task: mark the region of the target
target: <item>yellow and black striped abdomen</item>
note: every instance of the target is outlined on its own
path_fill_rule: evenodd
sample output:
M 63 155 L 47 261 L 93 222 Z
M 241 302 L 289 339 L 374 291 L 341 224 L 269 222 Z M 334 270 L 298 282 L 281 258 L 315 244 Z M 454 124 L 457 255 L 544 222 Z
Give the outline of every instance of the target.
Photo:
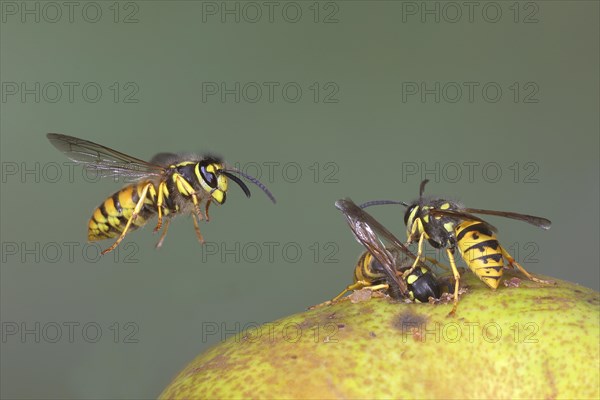
M 94 241 L 117 237 L 122 233 L 142 193 L 143 188 L 150 182 L 140 182 L 125 187 L 106 199 L 94 212 L 88 224 L 88 241 Z M 129 229 L 134 230 L 144 225 L 156 212 L 156 188 L 153 186 L 148 192 L 146 196 L 145 204 L 137 218 L 131 225 Z
M 362 254 L 355 268 L 354 273 L 354 282 L 362 281 L 367 282 L 374 285 L 385 281 L 385 275 L 382 270 L 383 269 L 379 264 L 379 263 L 371 253 L 367 251 Z
M 488 226 L 478 221 L 464 221 L 457 226 L 455 232 L 456 232 L 457 246 L 464 260 L 471 270 L 485 283 L 492 289 L 496 289 L 498 286 L 503 273 L 503 268 L 504 262 L 500 245 L 495 235 Z

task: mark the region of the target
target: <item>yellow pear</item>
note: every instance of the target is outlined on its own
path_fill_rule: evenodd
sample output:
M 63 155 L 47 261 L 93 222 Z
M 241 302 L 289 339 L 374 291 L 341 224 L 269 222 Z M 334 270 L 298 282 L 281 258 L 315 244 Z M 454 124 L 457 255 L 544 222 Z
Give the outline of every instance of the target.
M 241 332 L 201 354 L 179 373 L 159 397 L 163 399 L 232 399 L 251 398 L 304 399 L 351 398 L 494 399 L 596 399 L 600 398 L 600 298 L 598 292 L 569 282 L 554 279 L 555 285 L 545 285 L 517 278 L 521 276 L 508 270 L 504 284 L 494 292 L 470 273 L 463 274 L 461 281 L 466 290 L 461 296 L 456 316 L 448 318 L 452 303 L 406 303 L 363 290 L 330 305 L 322 306 Z

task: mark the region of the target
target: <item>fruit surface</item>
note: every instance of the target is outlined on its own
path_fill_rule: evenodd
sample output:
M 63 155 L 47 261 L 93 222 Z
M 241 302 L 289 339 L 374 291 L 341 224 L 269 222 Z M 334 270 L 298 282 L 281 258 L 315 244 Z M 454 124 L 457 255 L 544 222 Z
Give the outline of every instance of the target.
M 569 282 L 554 279 L 556 285 L 542 286 L 508 270 L 505 282 L 497 291 L 492 291 L 470 273 L 463 274 L 462 283 L 468 290 L 463 294 L 455 317 L 446 317 L 453 304 L 421 304 L 396 302 L 387 297 L 359 292 L 334 304 L 299 313 L 234 336 L 202 353 L 178 374 L 161 395 L 161 399 L 198 398 L 456 398 L 579 398 L 600 399 L 600 293 Z

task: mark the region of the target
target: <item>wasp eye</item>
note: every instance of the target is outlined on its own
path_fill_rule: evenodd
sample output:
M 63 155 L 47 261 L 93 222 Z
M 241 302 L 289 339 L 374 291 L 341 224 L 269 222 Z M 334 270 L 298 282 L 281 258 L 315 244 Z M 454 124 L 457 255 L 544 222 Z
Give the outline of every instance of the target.
M 216 188 L 217 186 L 217 178 L 215 174 L 211 172 L 207 171 L 206 165 L 201 165 L 200 170 L 201 170 L 201 174 L 204 179 L 208 185 L 212 188 Z
M 412 214 L 414 209 L 415 209 L 416 205 L 411 205 L 413 206 L 408 207 L 405 213 L 404 218 L 404 222 L 408 227 L 408 223 L 410 215 Z

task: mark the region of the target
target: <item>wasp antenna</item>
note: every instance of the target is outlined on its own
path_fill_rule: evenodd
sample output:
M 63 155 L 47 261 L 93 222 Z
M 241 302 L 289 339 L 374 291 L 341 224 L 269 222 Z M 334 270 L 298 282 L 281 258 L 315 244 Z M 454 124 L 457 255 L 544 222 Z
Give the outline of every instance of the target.
M 238 184 L 244 192 L 247 197 L 251 197 L 251 193 L 248 187 L 247 186 L 241 179 L 234 175 L 225 171 L 224 170 L 223 174 Z
M 246 174 L 239 170 L 235 169 L 229 169 L 221 172 L 240 186 L 245 193 L 247 197 L 250 197 L 250 192 L 248 188 L 243 181 L 233 174 L 234 173 L 238 174 L 250 182 L 254 184 L 260 188 L 269 198 L 275 205 L 276 200 L 272 193 L 268 190 L 264 184 L 263 184 L 256 178 Z
M 376 200 L 372 201 L 366 202 L 358 206 L 362 209 L 372 206 L 383 205 L 395 204 L 393 205 L 402 205 L 408 208 L 408 204 L 404 202 L 400 201 L 384 200 Z
M 430 180 L 426 179 L 421 182 L 419 192 L 419 197 L 422 198 L 424 193 L 425 186 L 429 181 Z

